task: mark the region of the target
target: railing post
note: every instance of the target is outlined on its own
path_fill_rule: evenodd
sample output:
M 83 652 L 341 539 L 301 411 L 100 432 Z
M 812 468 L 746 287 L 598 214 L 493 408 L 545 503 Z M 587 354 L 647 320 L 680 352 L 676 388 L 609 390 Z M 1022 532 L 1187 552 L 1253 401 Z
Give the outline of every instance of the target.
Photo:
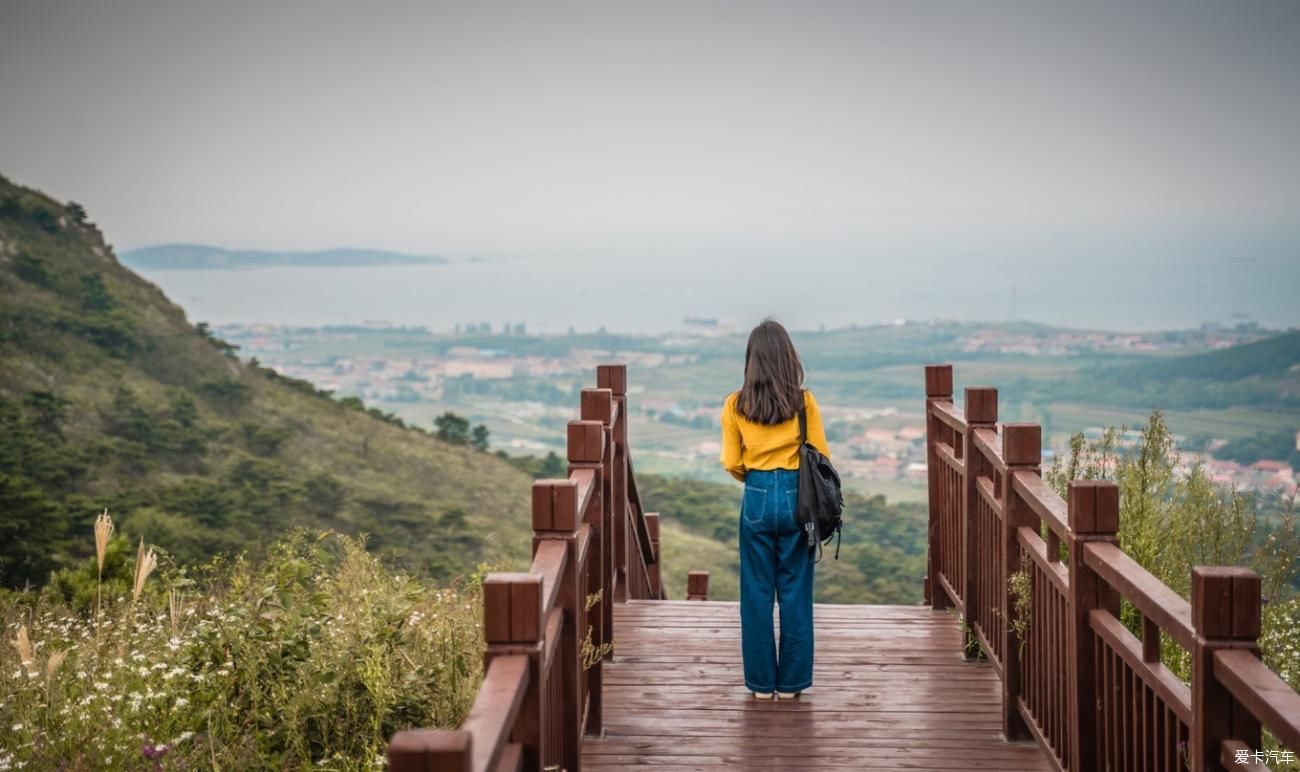
M 471 735 L 468 731 L 415 729 L 398 731 L 390 741 L 388 749 L 389 772 L 471 772 Z
M 980 475 L 992 471 L 992 465 L 976 449 L 974 438 L 976 429 L 990 429 L 996 431 L 998 412 L 997 389 L 992 387 L 968 387 L 965 391 L 965 412 L 967 429 L 964 441 L 962 514 L 963 570 L 963 621 L 968 634 L 963 656 L 974 659 L 979 653 L 979 644 L 973 633 L 979 604 L 988 601 L 979 597 L 977 568 L 979 564 L 977 524 L 978 492 L 977 482 Z
M 615 578 L 614 585 L 615 602 L 625 602 L 628 598 L 628 559 L 629 549 L 627 477 L 628 460 L 627 449 L 626 382 L 626 365 L 620 364 L 597 365 L 597 388 L 610 391 L 611 408 L 618 407 L 618 419 L 610 422 L 610 413 L 603 416 L 611 431 L 612 453 L 609 464 L 613 527 Z M 583 418 L 595 417 L 583 414 Z
M 582 672 L 581 641 L 585 631 L 585 592 L 582 568 L 578 563 L 577 538 L 579 519 L 576 481 L 567 480 L 537 480 L 532 486 L 532 507 L 535 553 L 540 542 L 551 540 L 564 542 L 566 558 L 563 571 L 559 577 L 560 586 L 557 602 L 559 608 L 563 609 L 564 620 L 553 667 L 560 667 L 561 715 L 547 717 L 547 721 L 557 721 L 561 723 L 559 735 L 562 739 L 562 763 L 565 769 L 577 770 L 580 764 L 583 710 L 581 684 Z
M 544 645 L 543 588 L 542 575 L 529 573 L 495 573 L 487 575 L 482 584 L 484 615 L 483 629 L 486 645 L 484 672 L 494 657 L 510 654 L 525 654 L 529 660 L 529 680 L 511 736 L 512 741 L 521 743 L 525 769 L 539 769 L 542 761 L 542 744 L 548 719 L 543 708 L 542 658 Z
M 1068 515 L 1068 579 L 1070 595 L 1069 615 L 1070 657 L 1066 673 L 1070 711 L 1070 768 L 1076 770 L 1095 770 L 1098 764 L 1097 743 L 1100 703 L 1096 688 L 1094 635 L 1090 623 L 1090 612 L 1095 609 L 1105 610 L 1118 619 L 1120 615 L 1120 598 L 1084 562 L 1084 546 L 1091 541 L 1118 544 L 1119 514 L 1119 491 L 1115 482 L 1074 480 L 1069 483 L 1067 507 Z
M 608 628 L 605 623 L 604 606 L 609 606 L 612 567 L 603 466 L 602 462 L 608 442 L 603 424 L 598 421 L 569 421 L 567 432 L 567 451 L 570 475 L 575 469 L 591 469 L 595 476 L 593 496 L 598 497 L 592 506 L 595 516 L 585 519 L 591 528 L 589 545 L 588 570 L 585 593 L 600 592 L 602 597 L 596 614 L 584 613 L 584 617 L 592 628 L 592 645 L 599 649 L 604 643 L 612 641 L 612 614 Z M 598 660 L 586 669 L 590 704 L 585 730 L 588 735 L 600 735 L 603 731 L 603 664 Z M 584 630 L 579 632 L 580 641 L 587 635 Z M 586 609 L 585 595 L 582 601 Z
M 1191 772 L 1223 769 L 1220 760 L 1220 746 L 1225 739 L 1235 739 L 1252 749 L 1261 749 L 1261 728 L 1258 720 L 1240 705 L 1214 674 L 1214 652 L 1221 649 L 1243 648 L 1259 654 L 1257 642 L 1261 621 L 1261 583 L 1258 575 L 1246 568 L 1198 566 L 1193 568 L 1191 598 L 1194 634 L 1192 654 L 1192 719 L 1190 729 Z
M 607 636 L 606 640 L 612 639 L 612 615 L 613 603 L 619 600 L 618 595 L 626 584 L 626 538 L 625 493 L 622 507 L 617 499 L 619 491 L 617 481 L 616 447 L 612 423 L 613 395 L 609 389 L 582 389 L 580 415 L 583 421 L 599 421 L 603 428 L 604 443 L 600 459 L 602 483 L 603 516 L 605 539 L 609 552 L 610 573 L 607 585 L 603 586 L 602 602 L 601 615 Z
M 1006 468 L 1004 476 L 996 482 L 995 488 L 1000 493 L 1003 515 L 1001 524 L 1002 560 L 999 585 L 997 589 L 1002 638 L 1001 642 L 1003 683 L 1002 720 L 1004 736 L 1009 740 L 1029 739 L 1031 735 L 1018 709 L 1017 703 L 1021 689 L 1021 641 L 1014 628 L 1018 616 L 1009 596 L 1011 577 L 1022 569 L 1018 536 L 1018 527 L 1035 526 L 1036 518 L 1031 508 L 1013 489 L 1013 477 L 1017 472 L 1040 473 L 1041 457 L 1041 427 L 1035 424 L 1013 423 L 1003 425 L 1003 458 Z
M 936 449 L 943 426 L 933 414 L 931 407 L 934 402 L 952 403 L 953 375 L 951 365 L 928 365 L 925 369 L 928 495 L 929 504 L 928 527 L 928 564 L 925 582 L 926 600 L 935 611 L 949 608 L 952 604 L 939 583 L 940 565 L 940 520 L 940 471 Z
M 701 570 L 693 570 L 688 572 L 687 593 L 687 600 L 698 601 L 708 601 L 709 572 Z
M 660 513 L 645 513 L 647 529 L 649 534 L 653 552 L 656 558 L 655 562 L 647 567 L 651 586 L 650 591 L 651 597 L 655 599 L 663 599 L 661 567 L 661 563 L 658 559 L 660 555 Z

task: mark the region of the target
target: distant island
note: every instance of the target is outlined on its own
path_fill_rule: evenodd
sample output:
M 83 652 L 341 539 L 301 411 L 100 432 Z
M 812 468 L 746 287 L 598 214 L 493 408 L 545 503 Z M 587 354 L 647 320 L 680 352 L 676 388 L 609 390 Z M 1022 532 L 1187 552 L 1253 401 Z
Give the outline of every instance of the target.
M 193 244 L 164 244 L 127 251 L 121 254 L 122 263 L 132 268 L 146 270 L 186 270 L 239 269 L 270 267 L 355 267 L 360 266 L 445 264 L 449 262 L 445 257 L 433 255 L 411 255 L 380 250 L 348 248 L 341 248 L 313 251 L 288 251 L 232 250 L 214 246 Z

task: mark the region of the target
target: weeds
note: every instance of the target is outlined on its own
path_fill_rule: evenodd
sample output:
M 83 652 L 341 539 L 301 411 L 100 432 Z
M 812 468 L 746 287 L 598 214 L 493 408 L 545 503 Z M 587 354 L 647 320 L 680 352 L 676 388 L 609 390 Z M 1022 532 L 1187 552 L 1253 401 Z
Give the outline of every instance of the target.
M 482 651 L 477 581 L 439 589 L 387 569 L 364 550 L 363 541 L 335 534 L 299 532 L 270 548 L 268 558 L 255 564 L 241 559 L 189 571 L 173 567 L 143 543 L 137 548 L 134 582 L 121 592 L 105 592 L 91 613 L 76 613 L 51 589 L 35 593 L 0 593 L 0 617 L 10 643 L 0 653 L 0 769 L 125 770 L 154 769 L 378 769 L 388 737 L 402 727 L 459 725 L 481 681 Z M 96 575 L 112 540 L 111 520 L 96 521 Z

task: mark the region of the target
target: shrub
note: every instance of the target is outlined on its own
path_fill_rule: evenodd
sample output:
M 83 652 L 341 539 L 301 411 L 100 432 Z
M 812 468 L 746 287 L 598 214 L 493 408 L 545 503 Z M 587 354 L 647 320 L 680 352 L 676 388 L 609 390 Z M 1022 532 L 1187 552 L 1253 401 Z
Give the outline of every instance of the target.
M 1190 597 L 1190 574 L 1194 565 L 1243 565 L 1253 569 L 1262 577 L 1264 598 L 1260 647 L 1265 660 L 1295 688 L 1300 689 L 1300 591 L 1300 547 L 1295 494 L 1272 498 L 1214 486 L 1200 461 L 1181 471 L 1177 469 L 1178 456 L 1161 412 L 1153 412 L 1135 448 L 1123 450 L 1116 441 L 1124 429 L 1108 429 L 1099 440 L 1088 442 L 1080 435 L 1073 437 L 1069 452 L 1057 458 L 1045 478 L 1064 496 L 1070 479 L 1114 479 L 1120 488 L 1120 545 L 1136 561 L 1184 598 Z M 1185 680 L 1190 676 L 1190 655 L 1163 635 L 1162 661 Z M 1140 635 L 1141 615 L 1126 600 L 1122 605 L 1122 621 L 1136 635 Z
M 355 539 L 332 534 L 299 532 L 273 546 L 264 562 L 218 562 L 187 571 L 164 564 L 160 576 L 133 603 L 131 586 L 120 581 L 125 541 L 114 539 L 106 566 L 104 606 L 98 617 L 68 607 L 57 590 L 0 595 L 0 616 L 8 643 L 0 648 L 0 723 L 7 735 L 0 761 L 35 769 L 128 770 L 155 768 L 378 770 L 388 737 L 403 727 L 456 726 L 464 719 L 481 679 L 478 579 L 462 580 L 450 587 L 436 588 L 385 568 Z M 93 558 L 78 569 L 77 596 L 93 586 L 97 566 Z

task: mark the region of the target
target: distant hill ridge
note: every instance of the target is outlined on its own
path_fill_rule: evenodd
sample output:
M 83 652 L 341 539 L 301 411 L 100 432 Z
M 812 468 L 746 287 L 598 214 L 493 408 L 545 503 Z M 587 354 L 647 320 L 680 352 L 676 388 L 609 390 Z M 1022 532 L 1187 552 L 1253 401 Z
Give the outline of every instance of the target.
M 1291 331 L 1261 340 L 1203 353 L 1170 357 L 1151 357 L 1135 362 L 1111 363 L 1083 368 L 1061 380 L 1017 378 L 1003 390 L 1009 400 L 1071 401 L 1129 407 L 1137 404 L 1169 410 L 1223 409 L 1237 407 L 1282 411 L 1300 409 L 1300 331 Z
M 353 248 L 339 248 L 311 251 L 234 250 L 209 245 L 193 244 L 163 244 L 123 252 L 121 261 L 129 267 L 148 270 L 181 270 L 274 267 L 348 267 L 390 265 L 435 265 L 449 263 L 448 258 L 436 255 L 413 255 L 381 250 Z

